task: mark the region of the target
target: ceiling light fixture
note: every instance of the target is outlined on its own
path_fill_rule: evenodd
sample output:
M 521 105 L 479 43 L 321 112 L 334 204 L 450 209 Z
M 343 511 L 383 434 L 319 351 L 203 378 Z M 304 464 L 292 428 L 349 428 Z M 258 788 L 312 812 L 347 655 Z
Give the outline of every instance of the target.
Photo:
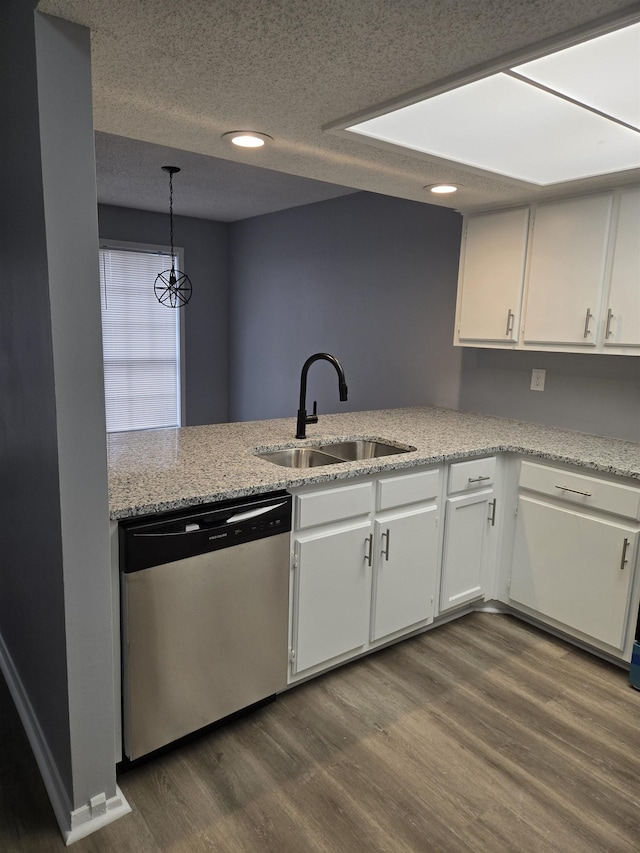
M 173 194 L 172 179 L 174 174 L 180 171 L 180 167 L 170 166 L 161 166 L 162 170 L 169 173 L 169 208 L 171 255 L 171 269 L 158 274 L 154 283 L 154 292 L 158 301 L 162 304 L 174 308 L 179 308 L 186 304 L 191 297 L 192 289 L 190 279 L 186 274 L 175 268 L 175 257 L 173 241 Z
M 413 151 L 540 186 L 545 186 L 640 168 L 640 77 L 637 72 L 640 47 L 640 21 L 622 28 L 523 63 L 510 66 L 446 90 L 348 126 L 346 131 L 368 137 L 376 143 Z
M 222 138 L 231 142 L 238 147 L 247 148 L 260 148 L 264 146 L 267 141 L 273 141 L 272 137 L 263 133 L 252 131 L 233 131 L 222 134 Z
M 424 186 L 424 188 L 435 194 L 449 194 L 454 193 L 460 188 L 456 185 L 450 184 L 436 184 Z

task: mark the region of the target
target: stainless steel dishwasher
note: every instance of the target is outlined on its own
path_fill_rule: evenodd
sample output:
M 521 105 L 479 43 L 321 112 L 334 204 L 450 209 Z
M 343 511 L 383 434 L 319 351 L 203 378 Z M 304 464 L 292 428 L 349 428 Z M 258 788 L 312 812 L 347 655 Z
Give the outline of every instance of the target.
M 260 701 L 271 698 L 286 686 L 291 512 L 291 495 L 281 492 L 144 519 L 120 524 L 120 548 L 122 619 L 123 725 L 124 755 L 130 762 Z

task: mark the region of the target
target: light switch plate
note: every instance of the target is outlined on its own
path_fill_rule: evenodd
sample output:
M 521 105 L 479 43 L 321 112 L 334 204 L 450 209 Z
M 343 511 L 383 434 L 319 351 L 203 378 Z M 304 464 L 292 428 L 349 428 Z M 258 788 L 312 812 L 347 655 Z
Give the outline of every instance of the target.
M 531 383 L 530 388 L 531 390 L 540 391 L 544 391 L 546 371 L 545 369 L 532 369 Z

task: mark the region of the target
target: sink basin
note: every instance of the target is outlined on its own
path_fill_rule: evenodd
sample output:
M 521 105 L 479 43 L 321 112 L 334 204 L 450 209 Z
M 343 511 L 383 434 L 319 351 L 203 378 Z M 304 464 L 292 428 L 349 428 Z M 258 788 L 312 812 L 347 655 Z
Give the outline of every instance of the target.
M 355 440 L 323 445 L 319 445 L 318 449 L 323 452 L 336 456 L 345 461 L 363 460 L 375 458 L 383 456 L 405 453 L 417 449 L 413 447 L 403 448 L 380 441 L 364 439 Z
M 379 441 L 364 439 L 357 439 L 348 441 L 313 446 L 295 447 L 257 453 L 258 457 L 278 465 L 296 468 L 307 468 L 326 465 L 337 464 L 342 462 L 372 459 L 383 456 L 405 453 L 416 449 L 412 447 L 404 448 Z
M 270 451 L 255 454 L 260 458 L 264 459 L 278 465 L 296 468 L 307 468 L 339 463 L 346 460 L 328 454 L 312 447 L 304 447 L 300 448 L 288 448 L 280 450 Z

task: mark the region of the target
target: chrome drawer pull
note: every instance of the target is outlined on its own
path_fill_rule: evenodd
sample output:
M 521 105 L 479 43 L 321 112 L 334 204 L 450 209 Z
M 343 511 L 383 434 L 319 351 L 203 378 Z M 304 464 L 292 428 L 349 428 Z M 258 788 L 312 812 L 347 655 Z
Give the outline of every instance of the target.
M 479 482 L 487 480 L 489 480 L 492 478 L 489 476 L 480 476 L 476 478 L 468 478 L 468 482 L 470 483 Z
M 556 485 L 555 488 L 565 491 L 585 496 L 589 497 L 593 494 L 582 491 L 576 490 L 560 485 Z
M 495 526 L 496 505 L 497 501 L 496 498 L 489 503 L 489 505 L 491 508 L 491 514 L 487 519 L 492 524 L 490 525 Z
M 625 566 L 628 562 L 628 560 L 626 557 L 628 548 L 630 543 L 627 537 L 624 540 L 621 559 L 620 570 L 624 570 Z
M 370 566 L 372 565 L 373 538 L 373 534 L 370 534 L 365 540 L 365 545 L 368 545 L 368 550 L 364 558 L 365 562 Z
M 609 307 L 607 315 L 605 335 L 605 340 L 609 339 L 612 333 L 611 328 L 611 322 L 614 316 L 613 312 Z
M 382 534 L 382 538 L 386 540 L 386 544 L 385 548 L 381 552 L 384 556 L 386 561 L 389 561 L 390 532 L 388 528 L 386 531 L 387 532 Z
M 584 336 L 585 340 L 590 333 L 589 327 L 591 318 L 594 316 L 588 307 L 586 314 L 584 330 Z
M 512 333 L 513 329 L 513 324 L 515 317 L 514 313 L 509 308 L 508 313 L 508 317 L 506 330 L 505 335 L 508 337 Z

